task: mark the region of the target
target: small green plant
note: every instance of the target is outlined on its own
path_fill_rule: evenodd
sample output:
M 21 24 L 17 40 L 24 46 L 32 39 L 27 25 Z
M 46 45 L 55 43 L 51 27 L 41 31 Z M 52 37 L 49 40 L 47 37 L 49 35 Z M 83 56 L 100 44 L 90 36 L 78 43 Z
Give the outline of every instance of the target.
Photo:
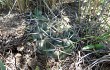
M 6 68 L 1 60 L 0 61 L 0 70 L 6 70 Z
M 37 20 L 38 20 L 38 24 L 37 24 L 35 29 L 35 33 L 37 33 L 37 35 L 32 34 L 33 39 L 35 39 L 38 43 L 38 47 L 37 47 L 40 51 L 41 52 L 45 54 L 45 52 L 47 56 L 50 57 L 60 60 L 64 60 L 65 59 L 67 55 L 71 55 L 72 54 L 70 53 L 75 51 L 72 49 L 78 50 L 74 48 L 78 47 L 74 44 L 78 44 L 80 43 L 78 42 L 84 42 L 84 44 L 80 44 L 83 48 L 81 46 L 80 48 L 83 50 L 98 50 L 106 48 L 107 47 L 102 44 L 103 41 L 108 41 L 109 37 L 110 39 L 110 34 L 109 30 L 110 28 L 106 31 L 108 32 L 101 32 L 103 29 L 101 27 L 102 24 L 106 24 L 100 21 L 103 21 L 96 18 L 98 18 L 103 19 L 103 15 L 102 17 L 104 11 L 102 10 L 106 9 L 103 7 L 106 6 L 106 1 L 104 0 L 86 0 L 86 1 L 82 7 L 80 7 L 82 4 L 80 1 L 79 6 L 79 14 L 80 14 L 78 22 L 76 22 L 73 26 L 68 23 L 66 23 L 62 20 L 63 18 L 60 19 L 55 17 L 51 18 L 49 18 L 50 12 L 45 15 L 46 16 L 45 18 L 41 9 L 35 8 L 33 13 L 35 14 L 32 17 Z M 51 12 L 52 13 L 53 13 L 52 9 Z M 69 17 L 71 16 L 66 15 Z M 76 29 L 75 27 L 76 25 Z M 79 45 L 77 46 L 79 47 Z M 108 8 L 108 5 L 107 6 Z

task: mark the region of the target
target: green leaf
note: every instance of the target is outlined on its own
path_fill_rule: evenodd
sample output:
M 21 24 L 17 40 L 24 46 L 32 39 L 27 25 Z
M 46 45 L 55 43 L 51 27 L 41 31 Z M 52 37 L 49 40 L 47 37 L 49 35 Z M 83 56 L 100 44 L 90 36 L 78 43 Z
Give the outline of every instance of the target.
M 6 68 L 0 59 L 0 70 L 6 70 Z
M 100 3 L 104 3 L 106 1 L 104 0 L 100 0 Z
M 110 38 L 110 32 L 108 32 L 101 35 L 102 36 L 97 37 L 97 40 L 108 40 L 106 39 Z
M 95 48 L 96 50 L 103 49 L 106 47 L 101 44 L 95 44 Z
M 42 15 L 42 11 L 37 8 L 36 9 L 35 7 L 34 12 L 33 18 L 37 18 L 38 20 L 47 21 L 49 21 Z
M 93 45 L 88 45 L 82 48 L 82 50 L 89 50 L 93 49 L 97 50 L 104 49 L 106 47 L 101 44 L 95 44 Z
M 57 49 L 47 49 L 49 50 L 44 50 L 42 51 L 47 51 L 47 52 L 51 51 L 55 51 Z
M 38 66 L 37 65 L 35 70 L 40 70 Z
M 5 5 L 4 1 L 2 0 L 0 0 L 0 4 Z
M 96 47 L 93 45 L 88 45 L 84 47 L 83 46 L 82 50 L 87 50 L 94 49 Z

